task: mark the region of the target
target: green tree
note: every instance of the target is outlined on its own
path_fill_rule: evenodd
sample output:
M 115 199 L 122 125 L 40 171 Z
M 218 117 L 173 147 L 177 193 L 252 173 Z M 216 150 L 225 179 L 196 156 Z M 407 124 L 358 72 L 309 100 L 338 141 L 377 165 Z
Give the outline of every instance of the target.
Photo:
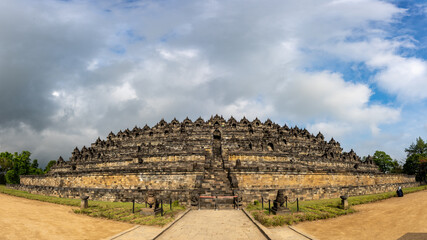
M 43 174 L 43 170 L 39 168 L 38 160 L 36 158 L 32 163 L 29 170 L 29 174 L 34 175 L 38 175 Z
M 405 173 L 410 175 L 414 175 L 416 174 L 418 170 L 419 160 L 422 155 L 420 154 L 412 154 L 407 158 L 405 163 L 403 167 L 404 174 Z
M 409 157 L 414 154 L 426 154 L 427 152 L 427 143 L 420 137 L 419 136 L 416 140 L 416 143 L 413 143 L 409 146 L 410 147 L 405 149 L 405 152 L 407 152 L 407 157 Z
M 4 172 L 8 170 L 12 167 L 13 154 L 7 152 L 4 152 L 0 153 L 0 172 Z
M 46 173 L 50 171 L 51 167 L 55 165 L 56 163 L 56 161 L 55 160 L 51 160 L 51 162 L 50 160 L 46 167 L 44 171 L 44 173 Z
M 0 184 L 5 184 L 6 182 L 5 176 L 4 172 L 0 172 Z
M 6 183 L 13 184 L 19 184 L 20 182 L 20 180 L 19 173 L 13 169 L 12 169 L 8 171 L 7 171 L 5 176 L 6 182 Z
M 418 175 L 419 181 L 425 182 L 423 183 L 427 184 L 427 157 L 424 156 L 419 159 L 420 164 L 419 167 L 419 173 Z
M 403 172 L 403 168 L 402 167 L 397 160 L 393 160 L 392 164 L 393 163 L 392 169 L 389 171 L 392 173 L 401 173 Z
M 42 174 L 44 172 L 38 168 L 38 163 L 37 159 L 31 162 L 30 156 L 32 154 L 28 151 L 22 151 L 19 155 L 16 151 L 13 155 L 7 152 L 1 153 L 0 154 L 2 171 L 6 171 L 5 178 L 6 182 L 12 184 L 20 184 L 20 175 L 38 174 Z
M 13 156 L 11 153 L 6 152 L 2 152 L 1 154 L 0 152 L 0 184 L 5 184 L 6 182 L 6 180 L 5 175 L 7 171 L 11 169 Z
M 416 175 L 417 182 L 418 181 L 425 181 L 426 177 L 426 166 L 425 160 L 427 157 L 427 143 L 420 137 L 416 138 L 416 143 L 412 143 L 409 147 L 405 149 L 405 152 L 407 152 L 407 158 L 405 163 L 403 167 L 403 172 L 410 175 Z
M 393 160 L 390 156 L 383 151 L 378 151 L 378 150 L 374 153 L 373 158 L 373 160 L 377 166 L 378 166 L 380 171 L 384 173 L 388 173 L 391 172 L 392 169 L 398 166 L 398 164 L 396 160 L 394 162 Z
M 6 172 L 6 182 L 12 184 L 19 184 L 20 179 L 19 176 L 21 175 L 25 175 L 29 174 L 30 166 L 31 166 L 30 161 L 30 157 L 31 153 L 28 151 L 22 151 L 21 155 L 16 152 L 14 154 L 12 160 L 12 168 Z

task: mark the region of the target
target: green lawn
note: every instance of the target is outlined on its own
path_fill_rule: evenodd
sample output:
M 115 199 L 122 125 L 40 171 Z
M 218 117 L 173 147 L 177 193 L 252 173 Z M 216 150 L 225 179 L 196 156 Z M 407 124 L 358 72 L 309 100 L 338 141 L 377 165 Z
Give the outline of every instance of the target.
M 303 221 L 309 221 L 321 219 L 331 218 L 355 212 L 355 210 L 351 208 L 346 210 L 340 208 L 341 199 L 337 198 L 338 199 L 330 199 L 306 201 L 299 202 L 300 212 L 297 212 L 297 208 L 296 203 L 290 204 L 288 202 L 288 206 L 293 213 L 285 215 L 278 215 L 268 214 L 268 202 L 264 204 L 264 208 L 263 210 L 260 202 L 256 202 L 247 206 L 246 208 L 253 216 L 257 220 L 265 226 L 281 226 L 287 224 L 289 225 Z M 348 199 L 350 206 L 378 201 L 396 196 L 395 191 L 383 193 L 349 197 Z M 427 185 L 403 189 L 404 193 L 406 194 L 427 189 Z
M 296 203 L 288 204 L 293 213 L 285 215 L 268 215 L 268 202 L 264 204 L 263 210 L 260 203 L 250 204 L 245 208 L 254 216 L 254 218 L 266 226 L 277 226 L 288 225 L 299 222 L 330 218 L 355 212 L 352 208 L 345 210 L 340 207 L 341 199 L 325 199 L 323 200 L 303 201 L 299 202 L 300 210 L 298 213 Z M 74 209 L 74 213 L 85 214 L 91 216 L 144 225 L 153 225 L 162 226 L 174 220 L 177 213 L 185 210 L 185 207 L 180 205 L 176 202 L 173 203 L 171 212 L 169 204 L 164 204 L 164 216 L 144 216 L 138 213 L 141 208 L 145 208 L 145 204 L 135 204 L 135 214 L 132 213 L 132 202 L 111 202 L 93 201 L 89 200 L 89 208 L 82 210 L 78 208 Z M 33 194 L 27 192 L 7 188 L 3 185 L 0 185 L 0 193 L 36 200 L 53 203 L 77 207 L 80 207 L 80 199 L 72 199 Z M 386 193 L 349 197 L 349 202 L 350 206 L 377 201 L 397 196 L 395 192 L 386 192 Z M 427 189 L 427 185 L 423 186 L 403 189 L 404 193 L 406 194 Z
M 132 202 L 111 202 L 93 201 L 89 200 L 89 208 L 85 209 L 81 209 L 77 208 L 72 211 L 78 214 L 83 214 L 95 217 L 105 218 L 120 221 L 136 224 L 147 225 L 153 225 L 162 226 L 173 221 L 176 214 L 186 209 L 184 206 L 180 205 L 176 202 L 172 203 L 172 211 L 169 204 L 163 204 L 164 212 L 164 216 L 157 215 L 155 216 L 144 216 L 139 213 L 141 208 L 146 208 L 145 204 L 135 203 L 135 213 L 132 213 Z M 79 207 L 81 200 L 77 199 L 62 198 L 42 195 L 32 194 L 26 192 L 7 188 L 3 185 L 0 185 L 0 193 L 36 200 L 53 203 L 77 207 Z

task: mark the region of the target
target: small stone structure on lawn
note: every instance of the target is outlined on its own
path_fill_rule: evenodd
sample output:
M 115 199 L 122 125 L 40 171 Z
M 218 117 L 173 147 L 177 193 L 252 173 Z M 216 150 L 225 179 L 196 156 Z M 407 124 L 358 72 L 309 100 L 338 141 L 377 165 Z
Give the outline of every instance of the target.
M 284 190 L 278 190 L 278 192 L 276 198 L 273 202 L 272 212 L 277 215 L 277 214 L 281 215 L 282 214 L 290 213 L 290 209 L 284 206 L 285 202 L 287 202 L 287 196 L 284 196 L 283 191 Z
M 162 120 L 152 127 L 146 125 L 142 128 L 137 127 L 109 134 L 104 140 L 99 138 L 89 147 L 75 148 L 68 162 L 59 157 L 57 163 L 47 174 L 35 176 L 21 176 L 21 183 L 16 188 L 35 193 L 75 198 L 85 194 L 94 200 L 113 201 L 126 201 L 133 198 L 142 203 L 150 193 L 157 199 L 172 199 L 188 205 L 214 208 L 215 201 L 221 205 L 232 207 L 234 202 L 233 196 L 239 196 L 244 204 L 262 199 L 274 199 L 278 190 L 285 196 L 297 197 L 301 200 L 336 198 L 344 194 L 349 195 L 369 194 L 395 190 L 397 186 L 408 187 L 417 185 L 414 177 L 400 174 L 381 174 L 370 156 L 363 162 L 354 151 L 344 152 L 339 143 L 333 139 L 326 141 L 321 133 L 314 135 L 305 129 L 277 124 L 269 120 L 262 122 L 257 119 L 250 121 L 245 118 L 238 121 L 232 117 L 227 120 L 217 115 L 206 121 L 201 118 L 194 121 L 187 118 L 181 122 L 175 119 L 170 122 Z M 227 196 L 222 198 L 211 196 Z
M 88 207 L 88 202 L 89 196 L 81 196 L 81 207 L 80 205 L 81 209 L 89 208 Z
M 349 208 L 348 197 L 349 196 L 344 195 L 342 196 L 340 196 L 341 200 L 341 206 L 343 209 L 347 209 Z

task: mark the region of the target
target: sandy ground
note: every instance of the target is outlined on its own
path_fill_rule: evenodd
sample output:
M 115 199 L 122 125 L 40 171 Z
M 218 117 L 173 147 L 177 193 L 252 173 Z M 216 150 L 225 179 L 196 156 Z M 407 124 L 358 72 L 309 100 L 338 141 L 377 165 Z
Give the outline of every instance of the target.
M 369 204 L 360 205 L 354 207 L 358 212 L 353 214 L 337 218 L 312 222 L 305 222 L 295 225 L 296 228 L 305 232 L 319 239 L 397 239 L 409 232 L 423 233 L 427 233 L 427 191 L 423 191 L 405 195 L 403 198 L 393 198 Z
M 123 231 L 131 229 L 134 225 L 74 214 L 71 207 L 31 200 L 0 194 L 0 239 L 107 239 Z M 305 232 L 318 239 L 396 239 L 408 233 L 427 233 L 427 191 L 423 191 L 406 195 L 402 198 L 394 198 L 375 203 L 355 206 L 357 213 L 333 219 L 301 223 L 293 227 Z M 159 238 L 162 239 L 266 239 L 250 220 L 246 217 L 242 211 L 230 210 L 222 210 L 218 211 L 210 210 L 193 210 L 186 215 Z M 161 228 L 155 228 L 142 226 L 128 234 L 126 239 L 145 239 L 150 238 L 160 232 Z M 280 228 L 266 230 L 275 239 L 297 239 L 289 234 L 289 229 Z
M 133 229 L 129 231 L 126 231 L 122 233 L 118 236 L 114 236 L 114 237 L 109 239 L 114 240 L 151 240 L 157 236 L 163 229 L 164 228 L 149 226 L 148 226 L 141 225 L 137 226 Z
M 179 240 L 184 239 L 216 239 L 251 239 L 255 240 L 260 239 L 266 239 L 263 235 L 242 211 L 234 210 L 221 210 L 217 211 L 213 210 L 192 210 L 179 221 L 175 223 L 172 227 L 158 238 L 162 240 L 169 239 Z
M 287 226 L 281 226 L 283 227 L 265 228 L 263 229 L 272 240 L 307 240 L 310 238 L 307 238 L 291 229 Z
M 135 225 L 113 221 L 94 218 L 82 215 L 72 213 L 72 207 L 55 204 L 32 200 L 0 194 L 0 239 L 50 239 L 54 240 L 61 239 L 103 239 L 114 235 L 133 227 Z

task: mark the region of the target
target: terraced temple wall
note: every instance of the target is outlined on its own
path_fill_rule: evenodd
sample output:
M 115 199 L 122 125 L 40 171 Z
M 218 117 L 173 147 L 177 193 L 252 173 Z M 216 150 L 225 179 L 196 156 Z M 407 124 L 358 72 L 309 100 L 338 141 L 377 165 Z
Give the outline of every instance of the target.
M 137 202 L 144 202 L 148 191 L 154 192 L 158 198 L 166 200 L 171 199 L 176 200 L 189 205 L 190 195 L 194 189 L 197 175 L 202 174 L 198 172 L 161 173 L 157 172 L 155 173 L 126 173 L 122 174 L 100 173 L 61 174 L 40 176 L 21 176 L 21 185 L 9 186 L 16 189 L 30 192 L 30 193 L 69 198 L 78 198 L 83 195 L 89 196 L 91 200 L 110 201 L 130 201 L 135 198 Z
M 155 169 L 156 165 L 161 165 L 161 168 L 168 168 L 172 169 L 183 168 L 192 168 L 194 163 L 199 164 L 203 164 L 205 160 L 205 156 L 196 154 L 192 155 L 186 155 L 182 154 L 178 155 L 169 154 L 171 155 L 150 156 L 138 157 L 134 157 L 124 158 L 116 160 L 108 160 L 98 159 L 90 161 L 81 162 L 77 162 L 73 164 L 67 164 L 56 166 L 51 170 L 50 174 L 61 173 L 77 173 L 80 171 L 88 171 L 86 172 L 101 170 L 105 171 L 110 170 L 124 170 L 135 169 L 143 167 L 148 168 Z
M 21 185 L 32 186 L 63 187 L 61 188 L 78 188 L 85 189 L 83 188 L 98 189 L 131 189 L 176 190 L 193 189 L 196 181 L 197 173 L 171 173 L 165 174 L 157 173 L 153 174 L 147 173 L 113 174 L 108 173 L 86 174 L 76 175 L 72 174 L 66 175 L 38 176 L 21 176 Z
M 191 192 L 189 189 L 183 190 L 171 190 L 167 189 L 163 190 L 131 189 L 120 189 L 98 188 L 83 188 L 75 187 L 77 188 L 63 187 L 40 186 L 32 185 L 8 185 L 7 187 L 28 192 L 34 194 L 38 194 L 66 198 L 80 198 L 80 196 L 89 196 L 90 201 L 91 200 L 117 202 L 131 202 L 134 198 L 137 203 L 144 203 L 147 195 L 149 191 L 155 194 L 156 198 L 166 201 L 170 199 L 173 201 L 179 200 L 178 201 L 187 205 L 189 204 Z
M 239 190 L 248 203 L 254 200 L 259 200 L 262 196 L 266 199 L 274 199 L 278 189 L 284 189 L 288 196 L 295 198 L 297 197 L 303 200 L 312 200 L 333 198 L 337 198 L 342 195 L 347 195 L 351 196 L 358 195 L 372 194 L 397 190 L 398 186 L 407 187 L 414 187 L 420 185 L 415 180 L 414 176 L 399 174 L 373 174 L 319 173 L 300 173 L 296 172 L 287 174 L 273 173 L 246 172 L 244 173 L 235 173 L 236 178 L 239 183 Z
M 197 181 L 202 172 L 190 172 L 174 173 L 139 173 L 117 174 L 101 173 L 83 174 L 67 174 L 47 176 L 21 176 L 21 184 L 14 188 L 34 193 L 62 197 L 77 198 L 81 195 L 88 195 L 92 200 L 111 201 L 127 201 L 134 198 L 140 201 L 144 201 L 147 191 L 154 191 L 159 198 L 167 199 L 171 198 L 190 205 L 191 192 L 197 191 Z M 358 195 L 372 194 L 396 190 L 398 186 L 407 187 L 413 187 L 419 185 L 413 176 L 398 174 L 391 175 L 387 174 L 319 173 L 309 173 L 289 172 L 285 173 L 271 172 L 236 172 L 230 173 L 238 180 L 238 194 L 242 196 L 243 202 L 247 204 L 256 200 L 260 201 L 261 198 L 274 200 L 278 189 L 284 189 L 286 195 L 293 199 L 297 197 L 301 200 L 310 200 L 336 198 L 342 195 L 347 195 L 351 196 Z

